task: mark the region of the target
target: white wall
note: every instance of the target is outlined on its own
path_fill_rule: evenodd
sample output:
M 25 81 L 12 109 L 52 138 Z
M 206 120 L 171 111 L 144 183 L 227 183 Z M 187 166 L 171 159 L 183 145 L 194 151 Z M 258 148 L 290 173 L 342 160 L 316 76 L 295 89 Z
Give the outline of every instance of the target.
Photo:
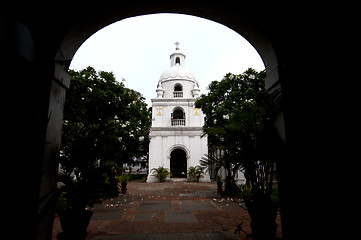
M 151 169 L 156 168 L 160 166 L 170 169 L 170 155 L 172 151 L 177 148 L 180 148 L 186 151 L 187 155 L 187 169 L 191 166 L 195 166 L 200 165 L 199 161 L 203 155 L 207 153 L 207 137 L 201 138 L 202 130 L 187 131 L 151 131 L 151 139 L 149 157 L 149 171 L 150 169 L 149 175 L 151 175 Z M 153 182 L 157 180 L 153 177 L 148 177 L 147 182 Z
M 165 91 L 164 92 L 163 98 L 168 99 L 174 99 L 173 94 L 174 87 L 177 83 L 182 85 L 183 89 L 183 98 L 193 98 L 192 90 L 194 87 L 194 82 L 190 80 L 189 81 L 185 80 L 173 80 L 169 81 L 166 81 L 162 83 L 162 87 Z
M 175 101 L 167 99 L 152 99 L 153 104 L 152 105 L 152 127 L 171 127 L 171 114 L 176 107 L 180 107 L 184 110 L 186 118 L 186 126 L 197 127 L 202 127 L 204 124 L 204 117 L 201 109 L 195 109 L 194 107 L 195 99 L 179 99 Z M 198 115 L 194 114 L 198 113 Z M 160 110 L 159 108 L 160 105 Z

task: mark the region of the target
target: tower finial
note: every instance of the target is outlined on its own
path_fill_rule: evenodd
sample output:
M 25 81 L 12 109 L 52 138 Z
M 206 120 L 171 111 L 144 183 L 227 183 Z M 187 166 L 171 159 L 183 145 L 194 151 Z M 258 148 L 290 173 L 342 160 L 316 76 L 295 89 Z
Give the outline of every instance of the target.
M 176 46 L 176 50 L 179 50 L 179 44 L 181 44 L 177 41 L 175 44 Z

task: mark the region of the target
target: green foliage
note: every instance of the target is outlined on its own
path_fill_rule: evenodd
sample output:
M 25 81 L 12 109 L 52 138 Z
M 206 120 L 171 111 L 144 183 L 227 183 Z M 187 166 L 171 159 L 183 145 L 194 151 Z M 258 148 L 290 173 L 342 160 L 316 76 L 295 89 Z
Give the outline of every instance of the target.
M 215 176 L 215 181 L 217 182 L 221 182 L 222 180 L 220 176 L 218 175 Z
M 242 185 L 238 186 L 240 190 L 240 192 L 238 196 L 238 197 L 244 201 L 248 201 L 252 196 L 252 187 L 250 186 L 245 185 Z
M 124 174 L 117 176 L 117 180 L 121 183 L 127 182 L 131 180 L 131 176 L 127 174 Z
M 146 179 L 147 178 L 147 174 L 131 174 L 130 176 L 132 181 L 133 180 L 141 180 L 145 178 Z
M 145 173 L 142 177 L 141 181 L 142 183 L 146 183 L 148 175 L 146 174 Z
M 167 177 L 171 175 L 171 172 L 170 174 L 169 169 L 162 167 L 164 166 L 160 166 L 157 168 L 153 168 L 151 171 L 154 177 L 155 176 L 160 182 L 164 182 Z
M 278 188 L 273 188 L 272 190 L 270 199 L 271 201 L 276 203 L 279 204 L 279 195 Z
M 245 131 L 251 127 L 262 127 L 262 122 L 267 116 L 269 108 L 266 106 L 269 102 L 269 93 L 265 90 L 264 79 L 266 75 L 264 70 L 259 73 L 252 69 L 249 69 L 241 75 L 236 75 L 229 73 L 219 82 L 214 80 L 209 86 L 209 95 L 202 94 L 200 98 L 196 103 L 196 107 L 201 107 L 205 115 L 205 123 L 203 129 L 205 134 L 208 134 L 208 141 L 211 146 L 215 146 L 222 149 L 228 149 L 238 145 L 241 140 L 239 134 L 241 130 Z M 231 140 L 236 137 L 237 142 Z M 231 142 L 232 146 L 228 146 Z
M 56 204 L 56 208 L 57 212 L 65 211 L 67 207 L 67 199 L 65 197 L 61 196 L 57 198 Z
M 218 156 L 215 154 L 211 152 L 211 154 L 204 154 L 200 160 L 200 164 L 204 169 L 208 169 L 208 171 L 212 178 L 214 178 L 217 182 L 222 180 L 220 176 L 218 176 L 218 171 L 227 164 L 225 162 L 224 160 L 226 159 L 222 156 Z
M 132 158 L 147 155 L 149 143 L 149 134 L 151 114 L 141 94 L 133 90 L 125 88 L 123 84 L 115 80 L 113 73 L 101 71 L 97 72 L 91 67 L 78 71 L 69 70 L 71 81 L 70 89 L 67 90 L 63 121 L 62 144 L 60 154 L 60 162 L 62 171 L 59 180 L 65 183 L 64 191 L 68 206 L 72 207 L 76 206 L 81 208 L 93 204 L 103 197 L 117 194 L 117 181 L 115 177 L 120 173 L 121 167 L 124 162 L 130 162 Z
M 208 156 L 204 159 L 204 163 L 211 163 L 215 164 L 216 168 L 225 167 L 227 174 L 227 179 L 231 184 L 236 173 L 239 169 L 243 171 L 248 185 L 252 187 L 252 191 L 267 195 L 268 200 L 270 198 L 275 161 L 278 156 L 280 148 L 280 142 L 279 137 L 273 128 L 274 119 L 277 111 L 281 92 L 277 91 L 271 94 L 265 89 L 265 84 L 264 80 L 266 76 L 266 71 L 258 72 L 251 68 L 239 75 L 235 75 L 228 72 L 221 82 L 213 81 L 209 86 L 210 92 L 206 95 L 202 94 L 199 100 L 196 101 L 196 107 L 200 107 L 205 115 L 205 123 L 203 129 L 204 134 L 207 134 L 209 146 L 213 153 L 217 151 L 222 154 L 216 154 Z
M 190 166 L 188 170 L 188 180 L 194 182 L 198 182 L 200 178 L 201 178 L 205 177 L 203 176 L 204 172 L 203 168 L 200 166 Z

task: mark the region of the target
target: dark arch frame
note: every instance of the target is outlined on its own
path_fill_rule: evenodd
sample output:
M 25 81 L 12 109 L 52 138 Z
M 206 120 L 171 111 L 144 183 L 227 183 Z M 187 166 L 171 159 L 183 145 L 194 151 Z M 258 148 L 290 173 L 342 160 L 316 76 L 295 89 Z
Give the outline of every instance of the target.
M 195 11 L 186 6 L 183 8 L 179 6 L 175 8 L 170 6 L 167 10 L 159 6 L 155 5 L 148 8 L 144 7 L 136 9 L 132 9 L 132 14 L 126 13 L 119 11 L 119 7 L 112 9 L 107 9 L 106 14 L 89 14 L 88 18 L 81 19 L 66 35 L 59 48 L 55 58 L 55 62 L 60 63 L 63 69 L 67 70 L 73 57 L 80 46 L 84 42 L 93 34 L 99 30 L 115 22 L 131 17 L 149 14 L 162 13 L 166 12 L 171 13 L 187 14 L 208 19 L 227 26 L 235 31 L 245 38 L 257 51 L 264 62 L 267 73 L 266 83 L 269 88 L 274 86 L 279 82 L 278 69 L 278 60 L 272 44 L 268 41 L 266 36 L 252 24 L 249 18 L 251 16 L 242 15 L 229 9 L 219 9 L 222 15 L 218 16 L 207 11 L 212 6 L 206 7 L 202 6 Z M 231 16 L 228 18 L 222 18 L 223 13 Z
M 270 89 L 276 89 L 281 87 L 279 79 L 279 67 L 278 58 L 272 44 L 257 25 L 254 25 L 254 15 L 241 14 L 230 7 L 225 7 L 211 4 L 206 6 L 202 5 L 197 6 L 193 5 L 181 4 L 165 6 L 156 4 L 148 5 L 144 5 L 140 7 L 134 5 L 124 8 L 120 5 L 103 7 L 101 12 L 98 8 L 89 10 L 86 15 L 81 18 L 77 19 L 76 23 L 70 27 L 70 31 L 66 32 L 57 50 L 55 57 L 55 66 L 53 86 L 60 85 L 61 90 L 52 91 L 50 95 L 50 102 L 49 111 L 50 117 L 46 135 L 46 139 L 59 146 L 61 137 L 61 127 L 62 111 L 66 89 L 69 87 L 70 81 L 67 71 L 71 61 L 77 50 L 89 37 L 97 31 L 106 26 L 117 21 L 130 17 L 148 14 L 161 13 L 165 12 L 186 14 L 205 18 L 219 23 L 229 27 L 240 34 L 252 44 L 260 55 L 265 65 L 267 73 L 266 86 Z M 50 163 L 56 161 L 56 154 L 52 148 L 52 153 L 44 161 Z M 41 190 L 41 195 L 45 195 L 52 190 L 52 187 L 40 186 Z M 284 132 L 283 116 L 281 113 L 278 123 L 278 128 L 280 128 L 282 133 Z
M 329 217 L 330 210 L 326 203 L 334 193 L 334 185 L 330 183 L 330 172 L 338 173 L 343 166 L 346 170 L 346 163 L 333 164 L 328 160 L 338 156 L 345 156 L 350 149 L 336 134 L 330 135 L 330 129 L 344 133 L 344 125 L 350 125 L 347 116 L 335 117 L 335 98 L 333 93 L 349 93 L 353 84 L 334 84 L 329 80 L 342 73 L 337 56 L 344 51 L 340 42 L 344 41 L 352 49 L 346 29 L 353 22 L 346 18 L 335 17 L 333 6 L 318 8 L 306 2 L 296 6 L 272 1 L 261 3 L 257 1 L 245 1 L 241 3 L 233 1 L 201 2 L 170 1 L 162 2 L 153 1 L 149 2 L 115 1 L 109 3 L 85 4 L 73 1 L 71 5 L 58 1 L 51 5 L 40 5 L 32 1 L 7 7 L 0 19 L 3 89 L 14 94 L 10 102 L 8 96 L 3 95 L 3 125 L 7 131 L 3 131 L 3 156 L 10 156 L 9 160 L 4 159 L 3 168 L 17 175 L 9 181 L 8 175 L 3 175 L 4 188 L 3 192 L 12 198 L 13 205 L 23 206 L 4 212 L 4 218 L 14 220 L 5 222 L 9 232 L 16 232 L 18 239 L 51 239 L 51 229 L 54 216 L 54 195 L 56 188 L 57 159 L 59 151 L 61 133 L 62 113 L 66 89 L 69 84 L 68 67 L 76 51 L 85 40 L 98 30 L 116 21 L 135 16 L 157 13 L 181 13 L 206 18 L 222 24 L 236 31 L 248 40 L 256 49 L 262 58 L 267 70 L 266 86 L 271 89 L 282 88 L 282 110 L 278 116 L 276 125 L 285 143 L 285 151 L 278 163 L 283 239 L 304 239 L 317 235 L 321 238 L 337 233 L 341 234 L 341 230 L 329 231 L 328 226 L 334 224 L 334 218 Z M 337 8 L 346 10 L 351 7 L 345 3 L 339 3 Z M 306 196 L 304 190 L 306 178 L 307 183 L 312 183 Z M 24 224 L 18 225 L 19 216 Z M 334 71 L 322 71 L 330 68 Z

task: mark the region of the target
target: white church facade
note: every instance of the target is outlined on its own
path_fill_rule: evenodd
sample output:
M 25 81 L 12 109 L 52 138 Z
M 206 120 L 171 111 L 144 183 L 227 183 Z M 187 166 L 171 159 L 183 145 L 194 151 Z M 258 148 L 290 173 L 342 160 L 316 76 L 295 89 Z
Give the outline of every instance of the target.
M 202 127 L 204 123 L 204 117 L 201 109 L 195 107 L 195 102 L 200 93 L 199 85 L 194 75 L 185 66 L 185 61 L 186 57 L 179 49 L 177 42 L 175 52 L 170 55 L 170 67 L 164 71 L 160 78 L 156 89 L 157 97 L 151 100 L 152 104 L 152 125 L 150 130 L 149 163 L 149 172 L 147 182 L 156 182 L 157 180 L 151 173 L 152 169 L 161 166 L 169 169 L 173 178 L 186 178 L 189 167 L 200 165 L 199 161 L 204 154 L 207 154 L 208 149 L 206 136 L 202 137 Z M 211 181 L 207 173 L 201 181 Z

